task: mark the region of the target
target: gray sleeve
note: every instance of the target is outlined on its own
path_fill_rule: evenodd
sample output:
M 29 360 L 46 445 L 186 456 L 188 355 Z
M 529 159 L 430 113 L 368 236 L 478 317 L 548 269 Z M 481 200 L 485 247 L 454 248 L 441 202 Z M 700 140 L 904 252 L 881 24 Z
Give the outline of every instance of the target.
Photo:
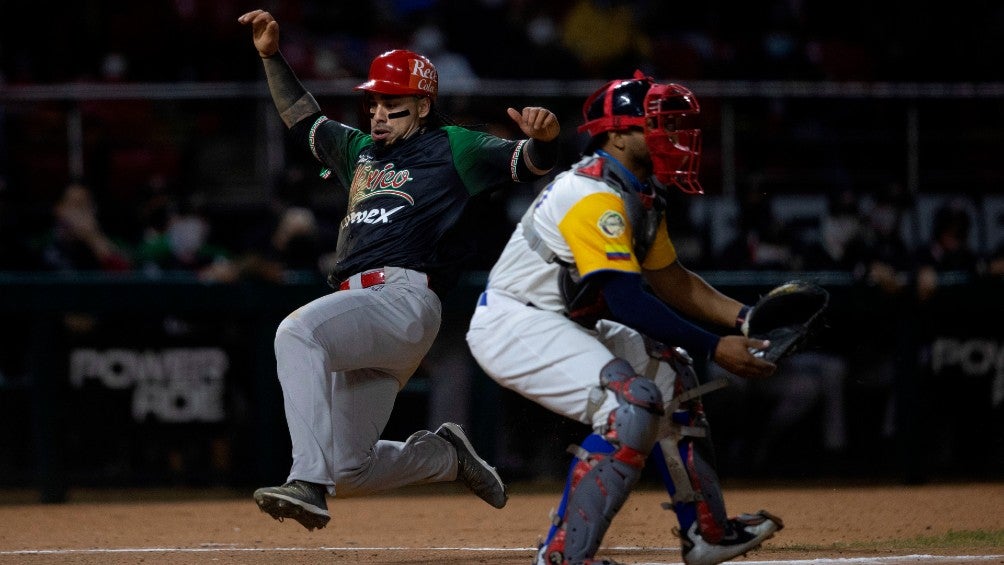
M 285 125 L 290 128 L 299 121 L 320 111 L 320 107 L 314 98 L 304 87 L 280 52 L 276 52 L 273 56 L 262 58 L 269 90 L 275 105 Z

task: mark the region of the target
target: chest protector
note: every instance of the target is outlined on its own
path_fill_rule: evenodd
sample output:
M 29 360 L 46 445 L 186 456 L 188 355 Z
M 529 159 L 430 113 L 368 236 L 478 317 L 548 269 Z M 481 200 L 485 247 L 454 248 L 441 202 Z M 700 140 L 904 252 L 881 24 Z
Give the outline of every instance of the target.
M 615 190 L 624 202 L 633 236 L 632 249 L 639 263 L 643 263 L 657 234 L 666 206 L 666 199 L 656 188 L 651 195 L 638 193 L 627 171 L 603 157 L 593 156 L 584 159 L 575 165 L 572 173 L 603 182 Z M 524 237 L 531 248 L 547 262 L 559 264 L 559 286 L 568 317 L 591 330 L 600 319 L 609 318 L 609 312 L 602 294 L 604 283 L 602 275 L 583 280 L 575 264 L 561 260 L 544 242 L 534 226 L 533 213 L 539 201 L 548 190 L 544 189 L 521 219 Z

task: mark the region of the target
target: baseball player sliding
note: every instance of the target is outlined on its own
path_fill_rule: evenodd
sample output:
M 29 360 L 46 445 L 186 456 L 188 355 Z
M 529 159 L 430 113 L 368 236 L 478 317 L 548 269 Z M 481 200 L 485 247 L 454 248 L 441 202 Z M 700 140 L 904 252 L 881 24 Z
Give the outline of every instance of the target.
M 306 304 L 285 318 L 277 329 L 274 345 L 292 447 L 292 466 L 285 485 L 258 489 L 253 496 L 260 509 L 278 520 L 292 518 L 310 530 L 324 527 L 330 519 L 325 496 L 358 496 L 406 485 L 459 480 L 495 508 L 506 505 L 506 488 L 495 469 L 478 456 L 460 426 L 445 422 L 436 432 L 418 431 L 404 442 L 380 440 L 399 390 L 405 385 L 434 341 L 441 323 L 440 294 L 449 288 L 459 259 L 448 250 L 459 248 L 451 238 L 466 236 L 452 230 L 463 215 L 470 198 L 506 184 L 537 179 L 554 166 L 559 125 L 554 114 L 543 108 L 508 109 L 509 115 L 530 140 L 507 140 L 455 126 L 445 126 L 434 108 L 439 84 L 436 69 L 425 56 L 406 50 L 392 50 L 373 59 L 368 80 L 355 88 L 363 92 L 370 119 L 369 134 L 324 116 L 312 95 L 305 90 L 279 51 L 279 25 L 270 13 L 258 9 L 240 16 L 237 22 L 251 26 L 254 45 L 262 60 L 271 96 L 292 138 L 324 166 L 322 176 L 333 176 L 349 191 L 348 210 L 340 225 L 336 251 L 337 261 L 329 280 L 336 291 Z
M 755 548 L 783 527 L 781 520 L 765 511 L 728 518 L 711 455 L 700 397 L 710 386 L 698 384 L 689 354 L 708 357 L 729 371 L 746 378 L 767 378 L 777 366 L 755 354 L 771 344 L 738 334 L 720 337 L 693 324 L 675 312 L 737 330 L 750 308 L 720 292 L 680 264 L 667 231 L 664 193 L 670 184 L 690 193 L 702 193 L 697 177 L 700 154 L 700 129 L 684 129 L 684 120 L 700 113 L 696 97 L 687 89 L 677 84 L 660 84 L 638 72 L 631 79 L 610 81 L 586 100 L 583 110 L 585 122 L 579 129 L 591 135 L 582 159 L 543 189 L 521 219 L 493 269 L 473 315 L 467 337 L 473 356 L 492 379 L 557 413 L 592 426 L 594 431 L 574 451 L 564 495 L 536 557 L 536 565 L 612 563 L 593 559 L 610 524 L 637 481 L 647 460 L 652 461 L 665 483 L 678 519 L 684 561 L 690 565 L 718 564 Z

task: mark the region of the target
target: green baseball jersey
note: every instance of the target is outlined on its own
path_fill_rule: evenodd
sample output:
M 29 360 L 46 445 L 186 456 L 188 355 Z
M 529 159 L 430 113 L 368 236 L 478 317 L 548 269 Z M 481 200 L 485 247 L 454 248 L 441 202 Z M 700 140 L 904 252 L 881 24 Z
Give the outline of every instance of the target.
M 305 133 L 305 142 L 314 156 L 327 168 L 321 175 L 334 175 L 349 192 L 347 212 L 340 224 L 332 279 L 340 280 L 367 269 L 390 266 L 412 269 L 428 273 L 435 289 L 439 280 L 452 278 L 452 271 L 463 258 L 455 256 L 454 238 L 464 236 L 451 231 L 462 218 L 471 197 L 509 183 L 533 180 L 519 178 L 518 167 L 526 140 L 513 141 L 455 126 L 427 129 L 387 147 L 376 145 L 369 134 L 320 115 Z

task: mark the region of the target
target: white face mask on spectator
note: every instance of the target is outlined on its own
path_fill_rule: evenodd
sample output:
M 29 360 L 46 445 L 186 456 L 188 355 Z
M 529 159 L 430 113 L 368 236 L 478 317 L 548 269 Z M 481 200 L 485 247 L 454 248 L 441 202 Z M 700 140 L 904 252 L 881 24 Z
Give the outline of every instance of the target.
M 195 254 L 204 243 L 208 234 L 208 227 L 202 219 L 193 216 L 175 218 L 171 222 L 167 231 L 167 235 L 173 254 L 178 257 L 189 257 Z

